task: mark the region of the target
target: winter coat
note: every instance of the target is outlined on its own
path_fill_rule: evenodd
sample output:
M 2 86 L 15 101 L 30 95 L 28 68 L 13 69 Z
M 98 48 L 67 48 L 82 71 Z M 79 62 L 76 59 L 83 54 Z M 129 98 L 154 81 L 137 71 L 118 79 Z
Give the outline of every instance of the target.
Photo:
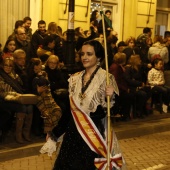
M 148 54 L 148 58 L 151 62 L 153 57 L 153 56 L 157 54 L 159 54 L 163 60 L 165 62 L 163 63 L 168 63 L 169 59 L 169 53 L 167 47 L 163 44 L 159 43 L 161 42 L 157 42 L 153 44 L 152 47 L 149 48 Z

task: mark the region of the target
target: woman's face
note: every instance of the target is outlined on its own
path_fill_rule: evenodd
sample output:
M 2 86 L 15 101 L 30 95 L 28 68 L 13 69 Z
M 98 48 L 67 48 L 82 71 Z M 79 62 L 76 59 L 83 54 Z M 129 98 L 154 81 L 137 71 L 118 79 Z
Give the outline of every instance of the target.
M 48 67 L 53 70 L 57 68 L 59 63 L 59 61 L 57 59 L 53 58 L 52 58 L 48 60 Z
M 3 65 L 3 70 L 8 74 L 10 74 L 12 72 L 13 66 L 12 60 L 6 60 Z
M 82 47 L 81 56 L 81 60 L 83 64 L 84 68 L 91 68 L 96 67 L 97 63 L 98 63 L 98 59 L 95 54 L 94 47 L 89 45 L 83 45 Z
M 7 45 L 8 51 L 10 52 L 14 52 L 14 51 L 16 48 L 15 41 L 10 41 Z
M 127 45 L 131 48 L 134 48 L 135 44 L 133 40 L 130 40 L 129 44 Z
M 34 72 L 37 73 L 41 71 L 42 71 L 42 63 L 38 64 L 40 65 L 35 65 L 34 68 Z
M 99 12 L 96 12 L 96 18 L 99 18 L 100 14 L 99 16 Z

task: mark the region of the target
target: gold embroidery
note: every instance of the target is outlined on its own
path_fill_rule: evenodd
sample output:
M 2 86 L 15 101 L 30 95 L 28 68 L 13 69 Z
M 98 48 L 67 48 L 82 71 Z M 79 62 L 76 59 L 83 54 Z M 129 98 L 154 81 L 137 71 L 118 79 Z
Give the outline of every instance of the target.
M 84 94 L 80 93 L 79 92 L 80 104 L 81 105 L 83 105 L 83 100 L 86 96 L 85 92 Z

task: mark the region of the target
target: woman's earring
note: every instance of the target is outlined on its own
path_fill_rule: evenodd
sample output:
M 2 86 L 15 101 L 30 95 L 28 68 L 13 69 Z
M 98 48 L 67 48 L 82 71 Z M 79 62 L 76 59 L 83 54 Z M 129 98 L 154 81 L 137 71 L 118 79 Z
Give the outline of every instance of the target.
M 98 66 L 100 66 L 100 60 L 98 60 L 97 65 Z

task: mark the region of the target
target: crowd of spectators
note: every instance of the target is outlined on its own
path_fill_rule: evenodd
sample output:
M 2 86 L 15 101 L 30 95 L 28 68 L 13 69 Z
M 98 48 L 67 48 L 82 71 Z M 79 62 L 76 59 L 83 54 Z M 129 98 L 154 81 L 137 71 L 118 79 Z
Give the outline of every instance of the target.
M 67 31 L 63 32 L 61 27 L 54 22 L 50 22 L 47 27 L 45 20 L 39 20 L 37 29 L 33 34 L 31 27 L 32 18 L 26 17 L 22 20 L 16 21 L 13 32 L 9 36 L 0 53 L 0 64 L 1 69 L 0 78 L 0 108 L 3 110 L 0 115 L 0 122 L 1 140 L 4 134 L 9 130 L 11 122 L 15 120 L 16 127 L 15 138 L 18 143 L 23 143 L 31 140 L 30 134 L 41 135 L 50 131 L 55 125 L 62 114 L 66 114 L 69 107 L 68 85 L 67 78 L 63 70 L 67 56 L 65 54 L 66 49 L 65 45 L 67 41 Z M 164 71 L 170 69 L 170 36 L 166 30 L 164 38 L 156 34 L 155 39 L 151 39 L 152 31 L 149 27 L 144 28 L 142 33 L 137 37 L 130 36 L 124 41 L 119 39 L 116 31 L 112 28 L 111 11 L 106 10 L 104 19 L 106 35 L 107 52 L 109 72 L 114 75 L 119 88 L 120 94 L 116 95 L 114 107 L 111 110 L 111 115 L 125 121 L 135 118 L 143 118 L 152 112 L 152 108 L 151 102 L 154 94 L 157 94 L 157 104 L 161 103 L 160 110 L 161 113 L 168 111 L 170 94 L 170 88 L 165 86 Z M 82 45 L 86 41 L 93 39 L 98 40 L 104 47 L 103 29 L 101 20 L 98 19 L 99 14 L 96 9 L 91 16 L 89 30 L 84 30 L 80 27 L 75 28 L 75 65 L 79 71 L 83 70 L 79 53 Z M 39 98 L 39 103 L 35 105 L 23 105 L 17 102 L 17 98 L 22 94 L 36 94 Z M 105 68 L 105 63 L 101 63 L 101 67 Z M 55 124 L 50 125 L 51 121 Z M 54 122 L 49 120 L 55 119 Z M 52 117 L 48 118 L 50 114 Z M 148 108 L 148 103 L 150 104 Z

